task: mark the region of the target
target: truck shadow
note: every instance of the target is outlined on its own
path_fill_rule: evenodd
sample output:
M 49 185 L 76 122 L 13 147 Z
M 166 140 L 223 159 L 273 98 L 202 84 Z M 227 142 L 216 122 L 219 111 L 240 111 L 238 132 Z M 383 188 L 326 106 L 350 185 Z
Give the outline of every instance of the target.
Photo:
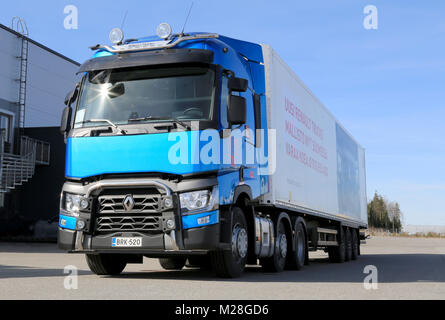
M 190 281 L 240 282 L 266 282 L 337 283 L 363 283 L 368 273 L 364 273 L 365 266 L 371 265 L 377 267 L 377 277 L 379 283 L 445 282 L 445 255 L 437 254 L 367 254 L 360 256 L 358 260 L 339 264 L 332 263 L 326 258 L 311 259 L 310 264 L 299 271 L 293 270 L 286 270 L 280 273 L 266 273 L 258 266 L 247 266 L 245 272 L 240 278 L 232 279 L 217 278 L 211 271 L 189 268 L 179 271 L 157 271 L 149 270 L 141 272 L 125 272 L 112 278 L 135 279 L 162 279 Z

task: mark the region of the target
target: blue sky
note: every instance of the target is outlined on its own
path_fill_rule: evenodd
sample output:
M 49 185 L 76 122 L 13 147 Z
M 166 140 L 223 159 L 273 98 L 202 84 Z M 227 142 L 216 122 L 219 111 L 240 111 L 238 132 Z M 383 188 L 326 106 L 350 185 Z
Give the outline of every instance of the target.
M 249 41 L 270 44 L 361 144 L 366 149 L 368 197 L 372 197 L 375 190 L 400 204 L 407 224 L 424 224 L 445 225 L 445 102 L 445 1 L 378 0 L 294 1 L 232 1 L 194 0 L 194 6 L 186 30 L 214 32 Z M 99 43 L 108 43 L 108 33 L 114 26 L 120 26 L 126 10 L 128 14 L 124 30 L 128 37 L 138 37 L 155 33 L 156 26 L 161 22 L 168 21 L 176 32 L 181 29 L 191 1 L 168 0 L 156 1 L 49 0 L 43 1 L 17 0 L 3 3 L 0 13 L 0 23 L 9 26 L 12 16 L 20 16 L 27 21 L 31 38 L 81 63 L 92 55 L 89 46 Z M 74 4 L 79 10 L 79 30 L 64 30 L 64 6 Z M 370 3 L 378 8 L 378 30 L 363 29 L 363 9 Z

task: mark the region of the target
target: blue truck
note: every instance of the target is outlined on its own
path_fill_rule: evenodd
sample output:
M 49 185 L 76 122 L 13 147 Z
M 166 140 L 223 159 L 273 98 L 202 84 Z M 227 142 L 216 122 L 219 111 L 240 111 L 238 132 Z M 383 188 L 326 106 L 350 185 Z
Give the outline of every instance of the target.
M 212 33 L 172 33 L 169 25 L 164 23 L 158 27 L 157 36 L 125 40 L 121 29 L 113 29 L 110 35 L 111 45 L 94 45 L 94 56 L 80 67 L 81 80 L 66 98 L 60 129 L 66 140 L 66 181 L 61 192 L 58 245 L 68 252 L 85 254 L 90 270 L 99 275 L 120 274 L 129 263 L 143 263 L 143 257 L 158 258 L 163 269 L 178 270 L 187 267 L 212 268 L 220 277 L 239 277 L 247 265 L 261 265 L 264 270 L 278 272 L 286 268 L 299 270 L 309 262 L 309 251 L 324 250 L 332 262 L 342 263 L 360 256 L 361 230 L 367 228 L 365 167 L 364 150 L 285 63 L 270 46 L 238 40 Z

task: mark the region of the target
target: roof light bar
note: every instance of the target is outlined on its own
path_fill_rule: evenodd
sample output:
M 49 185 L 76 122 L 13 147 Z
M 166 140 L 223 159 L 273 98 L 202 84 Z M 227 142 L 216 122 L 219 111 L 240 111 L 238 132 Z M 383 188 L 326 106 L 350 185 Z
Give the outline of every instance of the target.
M 158 49 L 164 49 L 171 48 L 182 42 L 191 40 L 204 39 L 218 38 L 220 36 L 217 34 L 212 33 L 208 34 L 197 34 L 188 36 L 180 37 L 175 40 L 165 40 L 148 42 L 132 43 L 120 45 L 116 45 L 111 47 L 106 45 L 98 45 L 90 48 L 93 50 L 104 49 L 112 53 L 119 53 L 140 51 Z

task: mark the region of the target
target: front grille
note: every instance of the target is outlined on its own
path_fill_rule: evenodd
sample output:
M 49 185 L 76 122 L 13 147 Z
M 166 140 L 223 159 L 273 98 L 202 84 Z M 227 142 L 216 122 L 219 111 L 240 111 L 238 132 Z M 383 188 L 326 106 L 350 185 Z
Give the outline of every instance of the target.
M 119 232 L 125 232 L 158 233 L 162 232 L 162 225 L 161 221 L 162 217 L 161 206 L 161 194 L 155 190 L 140 189 L 138 190 L 106 190 L 100 194 L 97 200 L 96 221 L 96 225 L 95 229 L 97 234 L 107 234 Z M 124 201 L 129 194 L 134 199 L 134 204 L 130 210 L 127 210 L 124 205 Z
M 134 202 L 134 208 L 130 211 L 126 211 L 123 203 L 127 195 L 105 195 L 99 196 L 98 200 L 99 206 L 99 214 L 109 214 L 124 213 L 126 214 L 157 213 L 159 206 L 161 196 L 158 194 L 152 194 L 148 195 L 132 195 Z
M 97 222 L 96 231 L 100 233 L 125 232 L 129 232 L 133 231 L 138 232 L 151 232 L 156 231 L 161 229 L 160 221 L 160 217 L 140 216 L 118 216 L 114 217 L 108 216 L 106 217 L 98 217 Z

